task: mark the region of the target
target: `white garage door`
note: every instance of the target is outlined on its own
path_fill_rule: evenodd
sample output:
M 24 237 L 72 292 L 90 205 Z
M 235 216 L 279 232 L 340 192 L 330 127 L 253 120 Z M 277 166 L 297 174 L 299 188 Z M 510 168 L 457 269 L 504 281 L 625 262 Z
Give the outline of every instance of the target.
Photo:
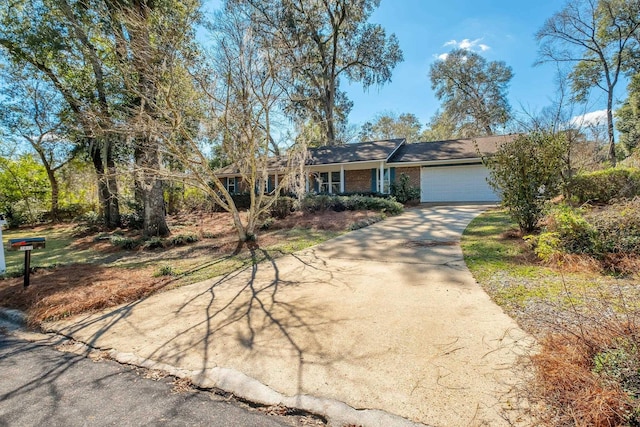
M 500 200 L 498 196 L 489 185 L 486 180 L 489 174 L 488 168 L 481 164 L 476 165 L 451 166 L 433 167 L 421 167 L 421 202 L 491 202 Z

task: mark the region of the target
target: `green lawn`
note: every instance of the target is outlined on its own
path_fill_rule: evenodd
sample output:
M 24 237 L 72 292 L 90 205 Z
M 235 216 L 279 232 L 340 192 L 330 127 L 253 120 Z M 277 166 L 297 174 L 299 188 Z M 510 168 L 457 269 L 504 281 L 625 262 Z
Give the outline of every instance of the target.
M 83 263 L 99 261 L 104 256 L 90 248 L 82 249 L 75 248 L 71 249 L 70 247 L 75 240 L 72 234 L 71 229 L 58 227 L 43 227 L 36 230 L 3 230 L 3 244 L 5 248 L 5 258 L 7 269 L 7 275 L 16 274 L 23 270 L 24 258 L 24 252 L 8 250 L 8 243 L 9 239 L 25 237 L 46 237 L 46 248 L 32 251 L 31 260 L 31 266 L 46 267 L 59 264 Z

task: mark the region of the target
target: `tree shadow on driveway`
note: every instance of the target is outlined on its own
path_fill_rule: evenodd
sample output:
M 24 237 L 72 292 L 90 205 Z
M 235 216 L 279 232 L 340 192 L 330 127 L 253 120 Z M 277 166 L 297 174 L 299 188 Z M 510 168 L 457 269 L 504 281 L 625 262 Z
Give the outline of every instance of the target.
M 328 375 L 336 364 L 350 364 L 373 355 L 363 353 L 355 340 L 340 340 L 336 338 L 343 323 L 354 319 L 335 314 L 322 299 L 315 299 L 310 288 L 320 283 L 331 286 L 346 287 L 350 286 L 335 277 L 336 270 L 327 268 L 323 260 L 309 254 L 277 258 L 264 249 L 255 246 L 250 248 L 253 261 L 252 265 L 209 281 L 160 293 L 101 314 L 90 315 L 50 325 L 53 330 L 99 348 L 114 348 L 121 352 L 132 353 L 144 358 L 204 374 L 209 369 L 219 367 L 231 368 L 254 378 L 284 394 L 293 395 L 308 392 L 306 377 L 313 370 L 311 383 L 319 381 L 319 376 Z

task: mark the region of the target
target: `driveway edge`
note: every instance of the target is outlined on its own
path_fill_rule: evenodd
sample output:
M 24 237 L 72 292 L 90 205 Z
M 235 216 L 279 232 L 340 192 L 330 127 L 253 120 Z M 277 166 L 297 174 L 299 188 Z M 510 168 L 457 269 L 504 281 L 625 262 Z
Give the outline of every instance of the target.
M 112 350 L 108 352 L 110 357 L 122 364 L 132 365 L 148 369 L 162 370 L 178 378 L 187 378 L 197 387 L 205 389 L 219 389 L 247 401 L 266 406 L 284 406 L 288 408 L 299 410 L 325 418 L 330 426 L 358 425 L 364 427 L 376 427 L 380 426 L 397 427 L 424 427 L 425 424 L 416 423 L 396 415 L 381 410 L 369 409 L 356 409 L 342 402 L 336 400 L 306 395 L 285 396 L 259 381 L 233 369 L 218 367 L 194 371 L 181 369 L 170 365 L 143 358 L 131 353 L 125 353 Z
M 372 409 L 357 409 L 337 400 L 306 395 L 286 396 L 253 378 L 233 369 L 221 367 L 215 367 L 202 370 L 188 370 L 175 367 L 171 365 L 144 358 L 131 353 L 127 353 L 112 349 L 102 349 L 93 347 L 83 342 L 59 333 L 55 329 L 50 329 L 45 332 L 65 339 L 69 339 L 80 344 L 89 350 L 105 351 L 111 359 L 119 363 L 152 370 L 161 370 L 176 378 L 187 379 L 195 386 L 202 389 L 217 389 L 230 394 L 242 400 L 264 406 L 282 406 L 325 418 L 329 426 L 340 427 L 353 425 L 361 427 L 432 427 L 425 424 L 414 422 L 397 415 L 382 410 Z
M 25 313 L 19 310 L 0 307 L 0 326 L 10 331 L 20 329 L 25 327 L 27 323 L 27 317 Z

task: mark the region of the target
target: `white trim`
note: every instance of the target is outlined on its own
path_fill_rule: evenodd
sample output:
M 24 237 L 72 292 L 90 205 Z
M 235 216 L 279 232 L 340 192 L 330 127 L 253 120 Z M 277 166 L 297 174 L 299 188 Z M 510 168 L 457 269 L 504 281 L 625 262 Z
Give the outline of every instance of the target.
M 389 162 L 387 161 L 395 154 L 398 149 L 406 143 L 406 138 L 403 138 L 399 145 L 389 154 L 385 160 L 385 162 Z
M 327 167 L 342 165 L 346 166 L 349 165 L 357 164 L 370 163 L 377 163 L 381 161 L 386 163 L 386 159 L 373 159 L 371 160 L 359 161 L 347 162 L 331 163 L 312 165 L 305 165 L 306 168 Z
M 340 172 L 340 191 L 341 193 L 345 193 L 345 174 L 344 165 L 341 165 Z
M 468 163 L 482 163 L 482 158 L 465 158 L 463 159 L 455 159 L 443 160 L 427 161 L 405 162 L 397 162 L 387 163 L 387 166 L 396 168 L 405 166 L 406 167 L 419 166 L 442 165 L 452 165 Z
M 418 166 L 441 165 L 454 165 L 462 163 L 482 163 L 482 158 L 474 157 L 475 158 L 452 159 L 429 161 L 397 162 L 387 162 L 384 160 L 375 160 L 328 164 L 316 165 L 306 165 L 305 169 L 307 173 L 316 172 L 324 172 L 328 170 L 336 170 L 334 166 L 339 166 L 345 170 L 362 170 L 367 168 L 352 168 L 351 165 L 356 165 L 369 164 L 376 169 L 379 162 L 385 163 L 386 167 L 411 167 Z M 216 174 L 216 176 L 220 178 L 241 176 L 240 172 L 231 174 Z M 284 170 L 279 171 L 284 172 Z
M 384 176 L 384 163 L 386 162 L 380 161 L 380 166 L 378 170 L 378 193 L 382 194 L 384 189 L 384 182 L 383 184 Z

